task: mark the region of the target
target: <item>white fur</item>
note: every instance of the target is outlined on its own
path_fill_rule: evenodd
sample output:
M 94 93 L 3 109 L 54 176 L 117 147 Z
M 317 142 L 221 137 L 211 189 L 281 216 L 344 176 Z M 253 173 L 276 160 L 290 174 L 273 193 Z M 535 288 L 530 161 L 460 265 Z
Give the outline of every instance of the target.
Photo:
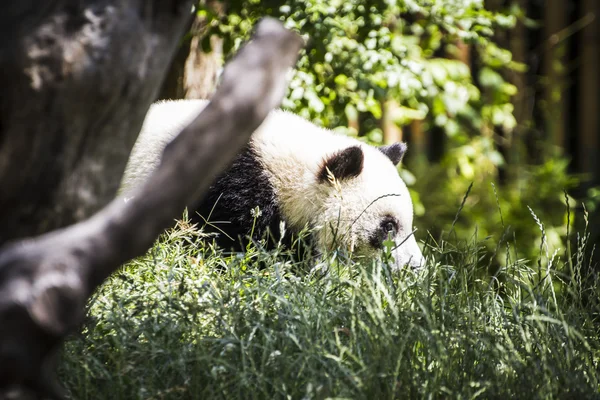
M 160 162 L 164 148 L 175 136 L 193 120 L 208 103 L 204 100 L 195 100 L 193 101 L 163 101 L 152 104 L 146 116 L 138 138 L 133 148 L 121 182 L 121 188 L 125 190 L 133 188 L 144 182 L 153 170 L 157 168 Z
M 413 208 L 409 193 L 392 162 L 379 150 L 350 137 L 339 135 L 315 125 L 293 114 L 282 111 L 273 111 L 252 137 L 251 142 L 259 155 L 275 189 L 282 213 L 291 227 L 298 230 L 306 226 L 314 228 L 318 246 L 323 250 L 343 243 L 357 254 L 371 256 L 378 252 L 368 244 L 369 235 L 378 228 L 383 216 L 392 215 L 400 221 L 400 230 L 394 239 L 398 244 L 404 241 L 393 253 L 398 265 L 419 266 L 422 262 L 422 254 L 413 235 Z M 203 109 L 207 102 L 203 100 L 187 100 L 155 103 L 150 109 L 124 175 L 122 186 L 128 189 L 144 181 L 152 170 L 158 165 L 164 146 Z M 317 177 L 324 160 L 338 151 L 358 144 L 364 152 L 364 168 L 358 177 L 338 181 L 334 184 L 318 182 Z

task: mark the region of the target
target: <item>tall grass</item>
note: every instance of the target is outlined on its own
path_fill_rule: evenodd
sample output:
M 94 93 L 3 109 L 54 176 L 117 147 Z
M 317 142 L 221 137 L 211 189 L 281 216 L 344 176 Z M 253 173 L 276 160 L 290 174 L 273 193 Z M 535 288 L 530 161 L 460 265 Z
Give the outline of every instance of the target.
M 67 343 L 61 363 L 61 378 L 73 399 L 138 399 L 289 398 L 293 399 L 496 398 L 600 398 L 599 381 L 600 336 L 599 332 L 600 290 L 597 279 L 585 263 L 586 233 L 581 233 L 577 248 L 563 259 L 547 253 L 543 245 L 539 260 L 522 260 L 511 252 L 510 233 L 500 239 L 497 248 L 505 253 L 506 266 L 492 272 L 477 237 L 469 242 L 447 239 L 427 244 L 428 265 L 420 271 L 392 271 L 384 261 L 353 262 L 336 253 L 300 263 L 277 253 L 254 248 L 244 255 L 226 257 L 201 241 L 198 231 L 184 224 L 163 236 L 145 256 L 137 259 L 117 273 L 92 297 L 83 331 Z

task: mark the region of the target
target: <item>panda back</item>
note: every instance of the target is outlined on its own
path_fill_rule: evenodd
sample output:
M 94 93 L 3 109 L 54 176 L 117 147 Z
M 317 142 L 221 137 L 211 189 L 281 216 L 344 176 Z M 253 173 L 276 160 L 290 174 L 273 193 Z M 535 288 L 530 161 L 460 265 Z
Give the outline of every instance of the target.
M 121 190 L 126 192 L 144 183 L 149 176 L 159 166 L 164 148 L 183 129 L 192 122 L 204 107 L 208 104 L 208 100 L 189 100 L 185 101 L 165 101 L 154 103 L 149 109 L 136 142 L 133 148 L 121 182 Z
M 246 237 L 251 234 L 255 240 L 263 239 L 268 232 L 273 236 L 267 239 L 267 248 L 271 248 L 274 243 L 279 239 L 280 224 L 284 219 L 280 212 L 279 203 L 271 179 L 251 142 L 237 155 L 232 163 L 213 183 L 206 194 L 196 206 L 190 216 L 191 220 L 205 227 L 206 231 L 220 233 L 216 240 L 219 247 L 239 251 L 244 250 L 247 243 Z

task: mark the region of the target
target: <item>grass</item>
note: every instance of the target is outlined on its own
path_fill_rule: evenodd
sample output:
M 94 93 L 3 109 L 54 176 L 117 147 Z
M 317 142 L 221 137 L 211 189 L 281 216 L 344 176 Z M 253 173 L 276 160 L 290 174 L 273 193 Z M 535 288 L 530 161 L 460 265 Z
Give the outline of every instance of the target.
M 303 399 L 347 398 L 358 399 L 410 399 L 600 398 L 600 323 L 600 289 L 584 258 L 585 232 L 570 257 L 552 257 L 542 245 L 540 260 L 523 261 L 512 255 L 510 241 L 501 240 L 496 247 L 506 253 L 506 266 L 490 274 L 489 261 L 476 238 L 468 242 L 447 239 L 426 246 L 431 263 L 419 272 L 390 270 L 384 262 L 353 262 L 336 253 L 300 265 L 280 254 L 253 249 L 243 256 L 225 257 L 210 246 L 202 245 L 197 230 L 183 225 L 163 236 L 145 256 L 133 261 L 116 274 L 92 297 L 82 333 L 67 341 L 59 374 L 72 399 L 205 399 L 234 398 L 265 399 L 278 398 Z

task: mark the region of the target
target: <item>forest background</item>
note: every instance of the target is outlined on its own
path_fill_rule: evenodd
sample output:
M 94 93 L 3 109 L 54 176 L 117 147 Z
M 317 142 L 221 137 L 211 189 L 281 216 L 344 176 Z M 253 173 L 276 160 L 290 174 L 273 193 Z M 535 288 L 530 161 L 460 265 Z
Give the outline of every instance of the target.
M 469 240 L 505 235 L 514 239 L 517 258 L 535 259 L 543 237 L 535 218 L 544 226 L 545 242 L 551 251 L 566 251 L 567 235 L 590 221 L 592 244 L 599 241 L 600 164 L 597 155 L 600 151 L 600 21 L 600 4 L 594 1 L 555 1 L 550 8 L 542 0 L 435 1 L 366 1 L 292 0 L 282 1 L 226 2 L 207 1 L 199 3 L 197 16 L 174 61 L 160 98 L 208 98 L 214 90 L 221 66 L 249 36 L 252 26 L 265 14 L 282 19 L 287 26 L 302 33 L 309 41 L 282 106 L 316 123 L 377 144 L 406 140 L 410 149 L 400 172 L 412 191 L 420 239 L 436 240 L 451 226 L 460 239 Z M 507 255 L 497 251 L 492 239 L 487 250 L 496 254 L 494 262 L 501 266 Z M 468 191 L 460 216 L 456 213 Z

